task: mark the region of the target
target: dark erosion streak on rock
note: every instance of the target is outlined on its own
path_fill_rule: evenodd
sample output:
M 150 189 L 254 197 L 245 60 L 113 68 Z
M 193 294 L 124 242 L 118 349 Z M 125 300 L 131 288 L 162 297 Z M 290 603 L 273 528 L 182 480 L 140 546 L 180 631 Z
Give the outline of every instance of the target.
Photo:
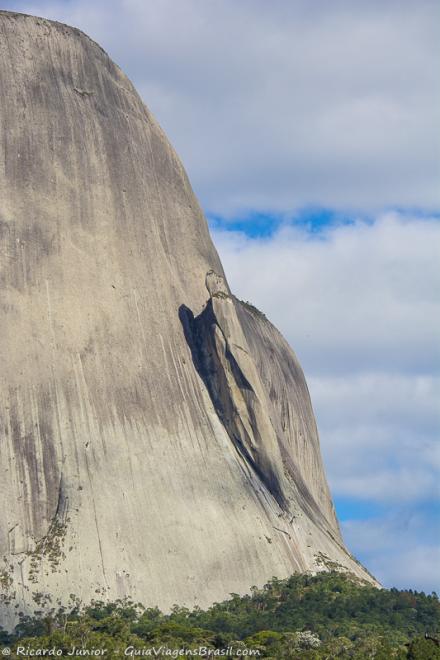
M 209 300 L 202 312 L 196 318 L 190 309 L 183 305 L 179 308 L 179 315 L 188 345 L 190 349 L 195 368 L 206 386 L 217 414 L 237 451 L 253 470 L 283 510 L 287 508 L 281 487 L 274 474 L 267 473 L 262 469 L 249 449 L 237 425 L 237 418 L 239 414 L 234 401 L 232 392 L 227 383 L 224 369 L 217 355 L 213 334 L 215 329 L 218 325 L 212 307 L 212 300 Z M 247 390 L 248 394 L 253 394 L 252 387 L 245 377 L 230 350 L 227 347 L 225 355 L 229 368 L 239 390 Z

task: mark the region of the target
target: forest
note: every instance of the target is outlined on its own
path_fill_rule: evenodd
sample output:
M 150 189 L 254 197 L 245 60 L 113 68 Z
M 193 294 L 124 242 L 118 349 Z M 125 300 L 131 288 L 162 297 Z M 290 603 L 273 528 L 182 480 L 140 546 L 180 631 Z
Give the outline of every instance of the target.
M 108 603 L 97 601 L 83 607 L 78 600 L 72 608 L 38 612 L 32 617 L 22 615 L 13 633 L 0 632 L 0 648 L 3 654 L 13 658 L 36 656 L 59 656 L 90 655 L 108 657 L 222 657 L 301 658 L 317 660 L 337 658 L 416 659 L 439 659 L 440 605 L 437 595 L 409 590 L 377 589 L 341 572 L 331 571 L 316 574 L 296 574 L 285 580 L 273 578 L 261 589 L 253 587 L 248 595 L 231 594 L 229 598 L 206 609 L 176 606 L 168 613 L 127 600 Z

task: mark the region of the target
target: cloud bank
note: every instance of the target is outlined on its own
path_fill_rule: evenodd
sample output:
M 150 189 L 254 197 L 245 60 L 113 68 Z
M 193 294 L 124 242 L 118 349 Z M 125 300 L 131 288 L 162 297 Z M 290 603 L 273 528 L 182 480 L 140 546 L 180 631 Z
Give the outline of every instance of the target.
M 440 88 L 438 81 L 440 4 L 434 0 L 371 0 L 367 2 L 308 0 L 208 0 L 136 0 L 10 1 L 9 7 L 74 24 L 100 42 L 129 75 L 177 149 L 206 211 L 230 215 L 252 209 L 283 211 L 312 204 L 359 209 L 376 209 L 393 206 L 431 209 L 440 203 L 440 149 Z
M 321 443 L 331 489 L 344 515 L 343 533 L 352 549 L 387 586 L 417 587 L 429 591 L 440 586 L 438 566 L 438 516 L 440 453 L 439 439 L 440 421 L 440 294 L 440 223 L 435 219 L 408 218 L 395 213 L 381 215 L 372 222 L 358 221 L 352 224 L 329 227 L 315 234 L 288 224 L 267 238 L 250 238 L 241 233 L 216 230 L 215 239 L 232 288 L 240 298 L 253 302 L 281 329 L 297 353 L 306 374 L 320 430 Z M 355 519 L 358 506 L 364 519 Z

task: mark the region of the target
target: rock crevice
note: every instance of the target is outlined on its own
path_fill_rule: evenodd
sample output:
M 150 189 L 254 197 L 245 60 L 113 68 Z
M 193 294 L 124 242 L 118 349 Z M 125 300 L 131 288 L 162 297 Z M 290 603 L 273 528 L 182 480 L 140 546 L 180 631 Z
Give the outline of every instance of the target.
M 187 341 L 191 350 L 194 364 L 208 391 L 214 407 L 234 446 L 241 457 L 255 473 L 282 509 L 288 511 L 288 505 L 285 490 L 282 459 L 274 431 L 265 411 L 267 407 L 265 396 L 238 320 L 233 297 L 228 294 L 226 284 L 221 287 L 208 287 L 211 297 L 202 312 L 196 318 L 188 308 L 182 306 L 180 313 Z M 215 276 L 220 280 L 225 281 L 219 276 Z

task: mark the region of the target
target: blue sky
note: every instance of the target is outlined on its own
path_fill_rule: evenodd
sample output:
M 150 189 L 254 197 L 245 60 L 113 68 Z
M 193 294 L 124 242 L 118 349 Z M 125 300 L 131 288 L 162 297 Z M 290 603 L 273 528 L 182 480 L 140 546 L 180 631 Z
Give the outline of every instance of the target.
M 232 289 L 241 298 L 252 301 L 279 327 L 298 355 L 307 378 L 319 426 L 322 449 L 344 536 L 350 548 L 385 585 L 440 590 L 439 514 L 440 284 L 440 87 L 438 79 L 440 7 L 436 0 L 371 0 L 367 2 L 310 0 L 178 0 L 20 0 L 4 2 L 1 7 L 48 17 L 78 26 L 99 42 L 130 77 L 181 156 L 193 186 L 205 210 Z

